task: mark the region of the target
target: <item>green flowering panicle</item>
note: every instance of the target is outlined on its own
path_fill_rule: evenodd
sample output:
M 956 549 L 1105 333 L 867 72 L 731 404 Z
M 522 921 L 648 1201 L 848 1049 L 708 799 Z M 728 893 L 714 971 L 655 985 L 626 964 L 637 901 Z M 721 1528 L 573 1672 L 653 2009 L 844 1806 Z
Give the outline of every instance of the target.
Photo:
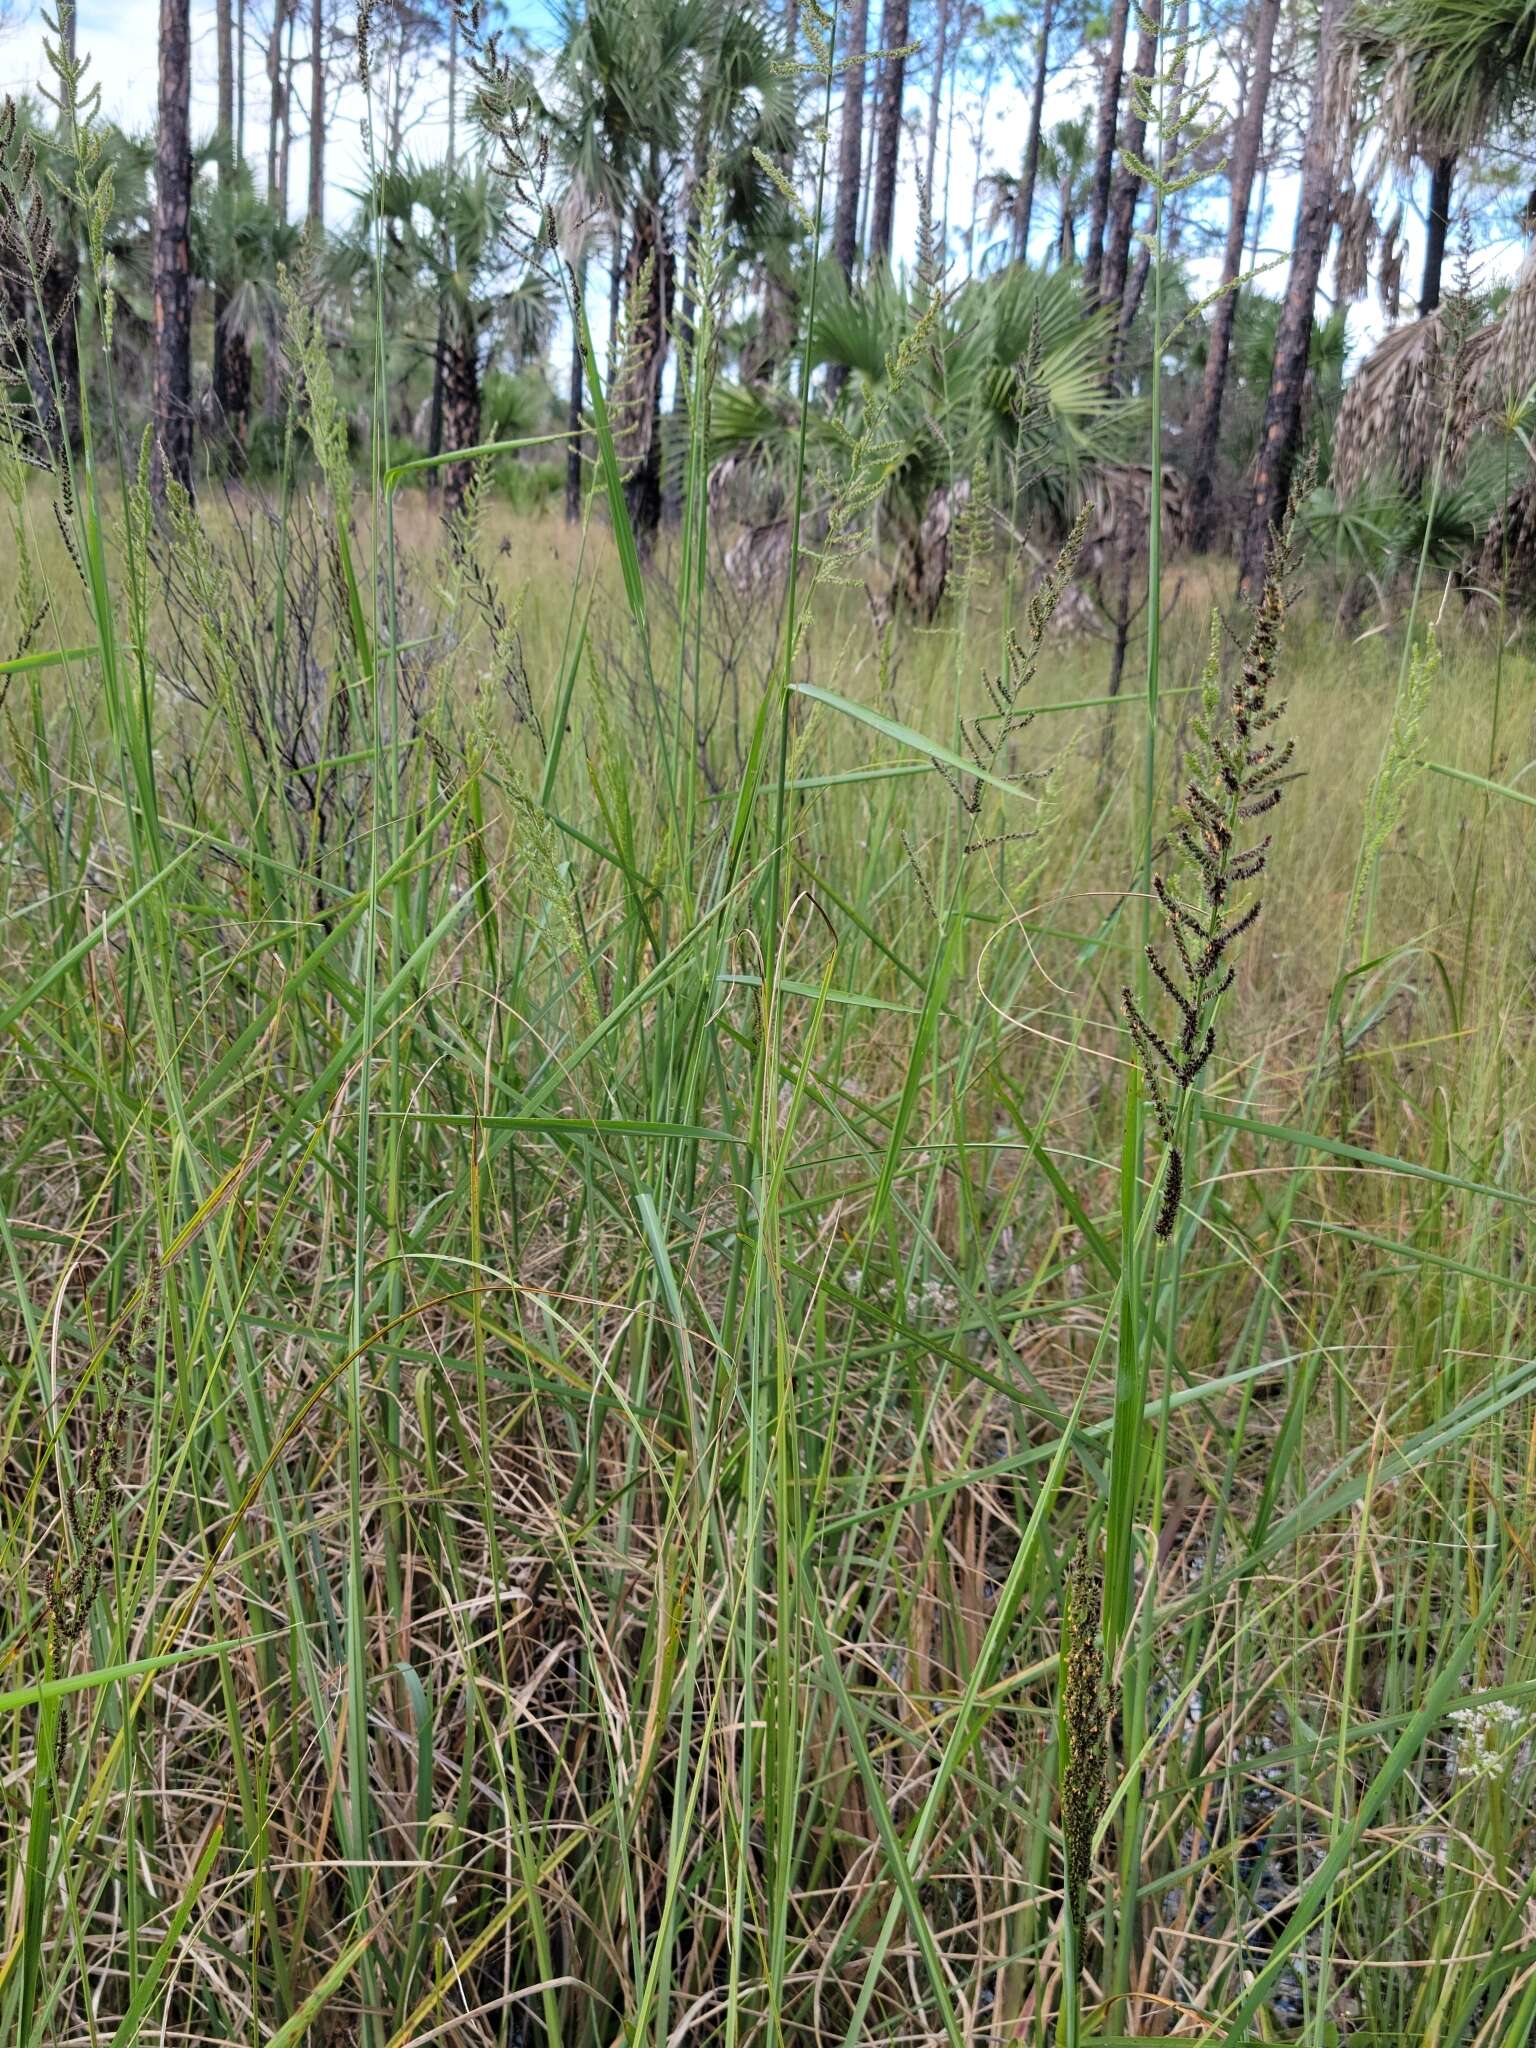
M 1154 874 L 1152 887 L 1161 908 L 1171 961 L 1153 944 L 1145 949 L 1150 968 L 1179 1019 L 1170 1036 L 1163 1033 L 1129 987 L 1122 988 L 1122 1009 L 1164 1149 L 1162 1189 L 1155 1227 L 1160 1240 L 1173 1235 L 1184 1186 L 1183 1106 L 1216 1050 L 1215 1010 L 1236 976 L 1229 950 L 1259 919 L 1263 899 L 1246 894 L 1266 871 L 1271 837 L 1245 841 L 1243 828 L 1273 810 L 1282 799 L 1295 741 L 1278 742 L 1272 734 L 1286 707 L 1270 700 L 1295 558 L 1296 513 L 1312 483 L 1304 477 L 1293 490 L 1286 518 L 1267 552 L 1265 579 L 1237 682 L 1224 706 L 1219 684 L 1219 622 L 1213 621 L 1212 652 L 1203 679 L 1193 770 L 1173 819 L 1175 845 L 1183 857 L 1186 879 L 1181 883 Z
M 1034 679 L 1047 627 L 1074 570 L 1086 533 L 1091 509 L 1085 504 L 1047 576 L 1029 600 L 1023 633 L 1011 628 L 1007 640 L 1005 669 L 996 677 L 982 675 L 993 713 L 990 721 L 980 716 L 958 721 L 963 742 L 978 772 L 968 777 L 936 758 L 934 763 L 959 800 L 973 828 L 964 852 L 972 854 L 1003 841 L 1033 836 L 1024 832 L 980 836 L 975 830 L 989 782 L 997 780 L 1007 745 L 1024 731 L 1033 720 L 1033 712 L 1022 710 L 1021 700 Z
M 997 512 L 986 462 L 978 457 L 972 464 L 967 487 L 962 496 L 953 521 L 951 587 L 958 600 L 971 593 L 984 578 L 995 545 L 997 529 Z
M 1432 627 L 1423 644 L 1415 647 L 1394 710 L 1389 736 L 1366 799 L 1362 848 L 1346 916 L 1346 931 L 1353 935 L 1367 890 L 1385 846 L 1403 823 L 1410 789 L 1423 770 L 1422 721 L 1440 669 L 1440 650 Z
M 287 344 L 294 367 L 295 381 L 307 400 L 305 425 L 337 517 L 345 522 L 351 506 L 353 479 L 347 440 L 347 427 L 336 393 L 333 373 L 318 310 L 306 301 L 299 284 L 284 265 L 278 265 L 277 288 L 284 308 Z
M 542 751 L 547 741 L 534 699 L 520 631 L 521 593 L 510 609 L 482 560 L 484 494 L 490 477 L 489 458 L 473 465 L 470 482 L 461 505 L 445 520 L 448 552 L 456 589 L 465 595 L 485 625 L 492 656 L 492 671 L 515 722 L 532 728 Z
M 1081 1972 L 1095 1835 L 1106 1808 L 1106 1731 L 1108 1710 L 1100 1629 L 1101 1579 L 1086 1537 L 1080 1540 L 1066 1571 L 1063 1595 L 1059 1685 L 1061 1774 L 1060 1795 L 1067 1903 L 1072 1926 L 1077 1967 Z

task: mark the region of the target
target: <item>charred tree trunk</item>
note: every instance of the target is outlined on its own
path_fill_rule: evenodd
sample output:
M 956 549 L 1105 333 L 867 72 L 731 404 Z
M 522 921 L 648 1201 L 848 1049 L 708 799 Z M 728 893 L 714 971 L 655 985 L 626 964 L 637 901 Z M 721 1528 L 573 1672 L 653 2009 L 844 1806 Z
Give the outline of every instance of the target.
M 1280 0 L 1258 0 L 1253 24 L 1252 67 L 1233 149 L 1229 218 L 1218 297 L 1213 309 L 1209 346 L 1192 436 L 1193 460 L 1190 543 L 1199 551 L 1210 545 L 1212 498 L 1226 383 L 1254 181 L 1262 145 Z
M 648 550 L 658 530 L 662 515 L 660 393 L 667 346 L 673 279 L 664 215 L 653 202 L 644 199 L 635 210 L 626 270 L 627 295 L 632 310 L 625 372 L 615 405 L 622 436 L 622 457 L 627 474 L 626 495 L 637 544 Z M 648 275 L 646 291 L 640 294 L 640 283 Z
M 893 234 L 895 197 L 899 168 L 902 105 L 904 90 L 905 58 L 894 54 L 882 64 L 878 101 L 870 244 L 871 265 L 890 261 Z M 881 36 L 883 48 L 894 52 L 905 46 L 908 36 L 909 0 L 884 0 Z
M 1099 294 L 1100 305 L 1119 312 L 1125 297 L 1135 216 L 1142 189 L 1142 178 L 1134 166 L 1145 150 L 1147 121 L 1133 84 L 1128 83 L 1129 102 L 1121 140 L 1121 168 L 1114 185 L 1107 244 L 1103 257 Z M 1145 12 L 1141 12 L 1132 79 L 1150 80 L 1156 67 L 1161 12 L 1156 0 L 1150 0 Z
M 481 399 L 477 336 L 472 325 L 462 313 L 449 324 L 444 360 L 443 389 L 443 437 L 445 451 L 475 447 L 480 441 Z M 444 467 L 444 504 L 451 513 L 462 506 L 472 473 L 471 463 L 453 463 Z
M 237 330 L 229 332 L 224 340 L 222 356 L 223 387 L 220 400 L 224 425 L 235 446 L 243 450 L 248 437 L 253 391 L 253 368 L 249 345 L 244 334 Z
M 1261 435 L 1254 488 L 1241 559 L 1241 589 L 1247 594 L 1261 583 L 1271 529 L 1283 515 L 1300 447 L 1306 378 L 1317 288 L 1331 233 L 1337 192 L 1336 159 L 1343 119 L 1336 102 L 1337 43 L 1350 0 L 1323 0 L 1318 56 L 1301 167 L 1301 187 L 1290 271 L 1276 338 L 1274 364 Z
M 311 80 L 307 220 L 312 230 L 318 232 L 323 225 L 324 209 L 324 175 L 326 131 L 323 0 L 311 0 Z
M 1084 262 L 1084 291 L 1090 302 L 1097 296 L 1103 256 L 1104 233 L 1109 209 L 1130 0 L 1112 0 L 1109 34 L 1096 131 L 1094 175 L 1088 239 Z
M 1040 159 L 1044 100 L 1048 77 L 1049 43 L 1054 21 L 1056 0 L 1046 0 L 1041 19 L 1032 92 L 1030 123 L 1012 220 L 1012 253 L 1015 261 L 1025 263 Z
M 1450 222 L 1456 155 L 1452 152 L 1437 157 L 1431 165 L 1431 184 L 1427 224 L 1428 234 L 1419 309 L 1420 317 L 1426 316 L 1437 308 L 1441 300 L 1442 275 Z
M 189 0 L 160 0 L 158 120 L 153 259 L 153 394 L 154 438 L 152 482 L 156 500 L 163 502 L 169 477 L 190 491 L 192 479 L 190 209 L 191 182 Z

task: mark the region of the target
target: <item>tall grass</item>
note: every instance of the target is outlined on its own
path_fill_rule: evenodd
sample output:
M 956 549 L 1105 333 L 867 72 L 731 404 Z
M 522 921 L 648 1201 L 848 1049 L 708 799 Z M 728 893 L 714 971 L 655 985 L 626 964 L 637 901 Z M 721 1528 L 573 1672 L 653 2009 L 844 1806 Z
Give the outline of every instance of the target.
M 10 1281 L 4 1439 L 6 1917 L 0 2028 L 21 2044 L 148 2040 L 614 2043 L 1191 2038 L 1504 2044 L 1530 2032 L 1536 1657 L 1529 1581 L 1536 1381 L 1529 1352 L 1531 660 L 1468 629 L 1342 644 L 1302 600 L 1281 663 L 1301 771 L 1275 818 L 1264 918 L 1242 956 L 1184 1141 L 1183 1201 L 1168 1251 L 1149 1253 L 1159 1199 L 1119 988 L 1143 988 L 1144 892 L 1183 781 L 1208 634 L 1202 605 L 1152 603 L 1146 692 L 1104 706 L 1099 648 L 1044 624 L 1018 557 L 992 548 L 939 624 L 879 644 L 852 589 L 881 456 L 875 417 L 828 512 L 802 468 L 788 590 L 737 637 L 717 610 L 706 429 L 721 279 L 706 242 L 689 359 L 683 526 L 647 568 L 625 514 L 623 453 L 588 349 L 595 464 L 588 523 L 573 537 L 470 505 L 445 535 L 411 466 L 352 481 L 318 333 L 292 298 L 295 441 L 283 491 L 152 512 L 136 436 L 109 415 L 41 481 L 14 469 L 13 658 L 3 662 L 0 1246 Z M 985 676 L 1003 674 L 1037 713 L 990 748 Z M 838 64 L 835 21 L 811 7 L 809 60 L 826 102 Z M 1089 1691 L 1106 1681 L 1104 1798 L 1094 1797 Z M 33 422 L 12 414 L 7 462 L 38 453 Z M 509 148 L 513 81 L 481 108 Z M 926 374 L 921 318 L 899 372 Z

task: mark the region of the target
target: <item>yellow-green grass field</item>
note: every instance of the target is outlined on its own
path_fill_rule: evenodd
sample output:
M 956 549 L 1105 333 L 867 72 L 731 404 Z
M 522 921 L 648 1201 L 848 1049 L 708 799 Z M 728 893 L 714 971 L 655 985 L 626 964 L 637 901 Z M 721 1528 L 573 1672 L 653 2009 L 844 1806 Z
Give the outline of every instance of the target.
M 1231 611 L 1225 564 L 1169 566 L 1152 733 L 1139 625 L 1115 705 L 1091 606 L 1062 604 L 985 782 L 969 751 L 1035 587 L 1016 562 L 980 562 L 932 624 L 877 625 L 863 589 L 825 582 L 787 663 L 779 588 L 699 591 L 671 536 L 634 602 L 600 511 L 585 531 L 488 509 L 455 549 L 424 495 L 401 495 L 393 571 L 382 507 L 358 493 L 343 562 L 334 507 L 220 499 L 155 537 L 119 496 L 54 513 L 41 490 L 23 500 L 31 592 L 0 591 L 28 651 L 1 681 L 0 1248 L 4 1255 L 5 1921 L 0 2016 L 8 2040 L 293 2043 L 1043 2042 L 1072 2037 L 1513 2044 L 1535 2029 L 1536 1381 L 1530 1338 L 1536 663 L 1513 621 L 1435 588 L 1357 637 L 1302 573 L 1270 693 L 1294 747 L 1264 872 L 1205 1067 L 1180 1097 L 1187 1171 L 1171 1238 L 1155 1237 L 1164 1148 L 1120 995 L 1175 1032 L 1143 945 L 1170 949 L 1148 872 L 1176 874 L 1214 599 Z M 1107 1735 L 1106 1801 L 1070 1812 L 1062 1579 L 1076 1547 L 1108 1588 L 1084 1661 Z M 1088 1869 L 1080 1952 L 1068 1956 L 1064 1829 Z M 1230 704 L 1247 625 L 1235 612 L 1215 669 Z

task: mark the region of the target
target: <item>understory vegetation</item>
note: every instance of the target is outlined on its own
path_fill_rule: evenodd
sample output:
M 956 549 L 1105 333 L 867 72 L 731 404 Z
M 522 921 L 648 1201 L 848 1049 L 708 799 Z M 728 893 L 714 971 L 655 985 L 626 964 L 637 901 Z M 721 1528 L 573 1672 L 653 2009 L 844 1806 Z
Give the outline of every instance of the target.
M 284 347 L 272 470 L 183 480 L 102 359 L 66 388 L 49 319 L 28 323 L 0 434 L 10 564 L 0 575 L 0 1242 L 7 1365 L 0 1404 L 4 1927 L 0 2031 L 19 2044 L 612 2044 L 1299 2042 L 1498 2048 L 1536 2033 L 1536 1368 L 1531 1357 L 1536 654 L 1510 587 L 1511 538 L 1476 580 L 1436 541 L 1465 477 L 1452 388 L 1413 485 L 1423 505 L 1369 608 L 1326 550 L 1318 448 L 1287 488 L 1242 602 L 1228 563 L 1180 545 L 1158 341 L 1193 316 L 1151 263 L 1146 387 L 1106 375 L 1111 328 L 1057 271 L 952 286 L 930 234 L 906 284 L 810 284 L 777 385 L 728 376 L 736 285 L 719 163 L 701 181 L 665 436 L 648 433 L 649 258 L 605 364 L 551 199 L 537 96 L 464 9 L 485 178 L 505 184 L 502 258 L 547 289 L 576 338 L 579 518 L 508 504 L 496 466 L 566 458 L 557 422 L 510 417 L 425 453 L 393 436 L 382 320 L 360 432 L 312 269 L 273 272 Z M 380 183 L 360 241 L 378 293 L 410 233 L 431 261 L 441 223 Z M 836 63 L 833 17 L 802 0 L 821 209 Z M 1186 45 L 1147 169 L 1164 210 L 1177 187 L 1197 67 Z M 116 284 L 99 231 L 81 268 L 82 330 L 111 338 Z M 15 132 L 5 137 L 6 221 L 51 255 Z M 65 62 L 66 124 L 86 222 L 101 161 Z M 841 413 L 812 384 L 839 362 L 860 382 Z

